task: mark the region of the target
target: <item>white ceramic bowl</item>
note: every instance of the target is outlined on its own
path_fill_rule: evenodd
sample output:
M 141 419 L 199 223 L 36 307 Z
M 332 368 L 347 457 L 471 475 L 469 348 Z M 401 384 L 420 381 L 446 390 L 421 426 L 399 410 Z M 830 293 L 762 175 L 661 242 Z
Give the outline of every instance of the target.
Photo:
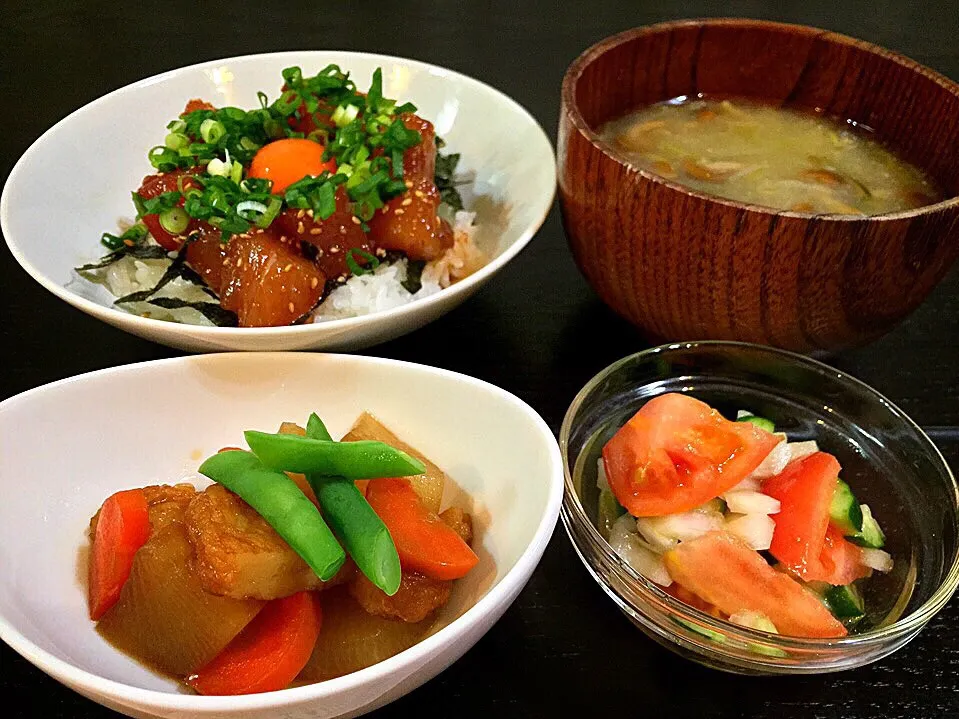
M 333 51 L 303 51 L 265 54 L 213 61 L 171 71 L 121 88 L 77 110 L 46 132 L 28 149 L 11 172 L 0 200 L 0 227 L 14 256 L 31 276 L 61 299 L 97 318 L 144 338 L 189 351 L 322 349 L 355 350 L 405 334 L 441 316 L 468 298 L 519 252 L 539 229 L 553 201 L 556 177 L 554 152 L 543 129 L 519 104 L 489 86 L 461 74 L 421 62 L 374 54 Z M 376 67 L 383 67 L 384 95 L 415 103 L 448 144 L 447 151 L 461 153 L 460 171 L 476 174 L 466 193 L 467 208 L 477 212 L 477 241 L 493 258 L 482 270 L 438 294 L 393 310 L 357 318 L 282 328 L 222 328 L 185 325 L 144 318 L 117 309 L 107 289 L 79 279 L 72 269 L 106 253 L 98 241 L 103 232 L 116 230 L 119 219 L 132 219 L 131 193 L 152 170 L 145 154 L 162 140 L 167 122 L 179 113 L 188 99 L 199 97 L 219 105 L 257 107 L 257 91 L 278 95 L 282 69 L 295 64 L 312 74 L 333 61 L 351 72 L 358 86 L 365 87 Z
M 530 407 L 504 390 L 460 374 L 396 361 L 344 355 L 267 353 L 194 356 L 108 369 L 40 387 L 0 403 L 0 568 L 0 637 L 39 668 L 85 696 L 134 717 L 325 718 L 358 715 L 396 699 L 436 675 L 466 652 L 500 617 L 528 581 L 555 527 L 562 497 L 563 471 L 558 447 L 548 426 Z M 318 411 L 337 437 L 366 408 L 447 471 L 456 489 L 472 497 L 480 565 L 456 586 L 451 601 L 441 612 L 443 628 L 414 647 L 370 668 L 323 683 L 246 697 L 206 697 L 187 694 L 173 681 L 148 671 L 100 639 L 87 615 L 86 596 L 77 561 L 89 518 L 107 496 L 120 489 L 192 478 L 200 458 L 242 439 L 242 429 L 273 429 L 284 419 L 304 420 L 310 411 Z

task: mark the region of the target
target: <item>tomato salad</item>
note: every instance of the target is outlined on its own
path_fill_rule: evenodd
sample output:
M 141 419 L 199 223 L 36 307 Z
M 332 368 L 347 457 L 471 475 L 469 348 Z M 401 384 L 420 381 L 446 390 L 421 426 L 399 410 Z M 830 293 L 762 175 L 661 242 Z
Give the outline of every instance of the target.
M 441 470 L 403 442 L 369 414 L 363 414 L 343 440 L 335 443 L 315 413 L 304 427 L 285 422 L 278 433 L 245 432 L 248 450 L 229 447 L 203 461 L 198 471 L 216 483 L 198 491 L 192 484 L 156 485 L 120 491 L 106 499 L 91 523 L 88 595 L 90 615 L 101 635 L 121 650 L 205 695 L 249 694 L 282 689 L 294 682 L 320 681 L 362 669 L 410 647 L 434 630 L 435 613 L 449 601 L 453 582 L 467 575 L 480 560 L 470 547 L 473 535 L 472 517 L 458 506 L 439 511 L 445 478 Z
M 841 466 L 835 457 L 819 449 L 815 441 L 791 442 L 768 420 L 742 411 L 734 422 L 703 402 L 684 394 L 668 393 L 650 400 L 605 444 L 599 464 L 600 525 L 613 547 L 636 571 L 694 607 L 743 626 L 800 637 L 827 638 L 846 636 L 866 616 L 859 583 L 877 572 L 891 572 L 893 558 L 881 549 L 886 539 L 867 505 L 858 503 L 851 487 L 840 478 Z
M 283 326 L 327 317 L 313 311 L 332 293 L 355 277 L 384 274 L 393 306 L 442 289 L 480 267 L 486 260 L 472 243 L 472 214 L 466 213 L 453 179 L 459 156 L 439 153 L 443 144 L 429 121 L 416 114 L 416 106 L 383 97 L 381 69 L 375 70 L 369 90 L 360 92 L 348 73 L 333 64 L 309 78 L 297 66 L 284 70 L 281 96 L 272 103 L 261 92 L 259 109 L 218 108 L 200 99 L 190 100 L 179 117 L 169 122 L 164 143 L 147 152 L 154 170 L 132 194 L 137 220 L 119 235 L 105 233 L 100 241 L 111 251 L 99 261 L 76 268 L 84 278 L 107 285 L 122 309 L 164 319 L 242 327 Z M 350 304 L 348 295 L 344 317 L 385 308 L 371 301 Z M 394 263 L 402 270 L 384 273 Z

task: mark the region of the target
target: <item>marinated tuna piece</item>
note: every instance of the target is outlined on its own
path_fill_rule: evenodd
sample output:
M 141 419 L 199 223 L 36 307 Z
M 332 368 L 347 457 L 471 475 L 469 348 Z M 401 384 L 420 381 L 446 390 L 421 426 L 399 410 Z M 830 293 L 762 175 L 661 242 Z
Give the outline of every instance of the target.
M 185 519 L 188 534 L 195 552 L 194 569 L 204 589 L 213 594 L 238 598 L 272 599 L 287 596 L 299 591 L 326 588 L 349 580 L 355 570 L 351 561 L 329 582 L 323 583 L 306 563 L 251 506 L 221 485 L 212 485 L 194 499 L 186 510 Z
M 195 98 L 188 101 L 181 115 L 181 116 L 189 114 L 189 113 L 201 110 L 208 110 L 212 111 L 216 109 L 212 104 L 201 99 Z
M 206 223 L 202 223 L 195 232 L 192 240 L 186 249 L 187 263 L 207 284 L 215 292 L 219 293 L 222 289 L 225 273 L 225 262 L 228 256 L 228 245 L 222 242 L 220 232 Z
M 389 596 L 361 573 L 357 573 L 349 585 L 350 593 L 367 613 L 383 618 L 415 623 L 423 620 L 448 602 L 452 586 L 452 581 L 431 579 L 414 572 L 404 572 L 399 589 L 393 596 Z
M 435 170 L 436 148 L 436 135 L 432 123 L 412 113 L 401 115 L 404 124 L 407 128 L 419 132 L 421 136 L 421 142 L 404 153 L 404 178 L 411 181 L 424 180 L 433 181 Z
M 440 195 L 431 177 L 414 180 L 407 192 L 389 200 L 383 208 L 377 211 L 369 223 L 369 236 L 378 248 L 404 252 L 410 259 L 430 261 L 435 259 L 454 244 L 454 234 L 450 225 L 436 214 L 441 201 Z
M 143 199 L 152 199 L 168 192 L 184 191 L 192 186 L 191 178 L 193 174 L 184 170 L 177 170 L 172 172 L 149 175 L 144 178 L 136 194 Z M 203 224 L 198 220 L 190 218 L 182 233 L 171 233 L 162 226 L 159 214 L 144 214 L 140 219 L 150 232 L 156 242 L 169 251 L 173 251 L 179 248 L 185 238 Z M 185 203 L 181 199 L 180 206 Z
M 230 239 L 220 294 L 222 308 L 236 312 L 240 327 L 284 326 L 292 324 L 315 307 L 323 293 L 326 277 L 313 261 L 303 256 L 295 243 L 283 242 L 272 230 L 256 232 L 250 235 L 237 235 Z
M 316 248 L 316 264 L 328 279 L 334 279 L 349 274 L 346 258 L 347 252 L 353 248 L 372 253 L 375 247 L 362 228 L 359 218 L 354 216 L 345 189 L 341 186 L 336 193 L 336 210 L 329 218 L 322 220 L 315 217 L 312 210 L 300 210 L 288 209 L 283 211 L 277 220 L 282 235 L 307 243 Z M 353 257 L 360 264 L 364 264 L 362 257 Z

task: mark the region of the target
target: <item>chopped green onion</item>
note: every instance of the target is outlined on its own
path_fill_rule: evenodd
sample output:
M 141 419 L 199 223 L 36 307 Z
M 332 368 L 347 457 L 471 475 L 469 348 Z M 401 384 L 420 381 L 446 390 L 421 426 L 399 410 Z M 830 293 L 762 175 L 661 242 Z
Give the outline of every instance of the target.
M 233 182 L 238 183 L 242 180 L 243 174 L 243 167 L 241 163 L 237 161 L 233 161 L 230 176 Z
M 330 118 L 337 127 L 342 128 L 348 125 L 355 120 L 359 112 L 359 108 L 352 104 L 338 106 Z
M 159 221 L 162 228 L 172 234 L 180 234 L 186 231 L 190 221 L 189 215 L 180 207 L 174 207 L 162 212 L 159 216 Z
M 207 165 L 207 172 L 211 175 L 221 177 L 229 177 L 232 169 L 231 165 L 217 158 L 213 158 Z
M 363 275 L 372 273 L 378 267 L 380 263 L 379 259 L 372 254 L 359 248 L 352 248 L 347 251 L 345 258 L 346 264 L 350 271 L 354 275 Z M 358 263 L 353 254 L 360 256 L 369 263 L 369 267 L 364 267 Z
M 179 163 L 179 155 L 173 150 L 165 146 L 157 146 L 151 149 L 148 153 L 148 158 L 152 166 L 157 169 L 163 171 L 171 171 L 177 168 Z
M 222 122 L 209 118 L 202 122 L 200 126 L 200 134 L 204 142 L 210 144 L 216 144 L 226 133 L 226 129 Z
M 188 148 L 190 141 L 189 137 L 182 133 L 176 132 L 178 133 L 171 133 L 166 136 L 164 143 L 166 147 L 176 151 L 184 150 Z
M 187 123 L 181 119 L 171 121 L 166 128 L 172 133 L 183 133 L 187 127 Z
M 282 207 L 282 201 L 277 197 L 270 198 L 270 200 L 265 212 L 255 221 L 256 226 L 262 229 L 268 227 L 278 215 Z
M 258 150 L 261 146 L 252 140 L 248 137 L 245 136 L 241 138 L 239 145 L 243 148 L 247 150 L 252 151 Z

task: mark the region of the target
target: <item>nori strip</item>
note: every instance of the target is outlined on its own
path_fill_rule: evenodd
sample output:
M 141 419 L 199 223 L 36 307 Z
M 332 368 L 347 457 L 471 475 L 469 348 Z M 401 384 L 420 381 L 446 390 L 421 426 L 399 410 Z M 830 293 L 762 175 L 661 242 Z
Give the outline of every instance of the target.
M 414 294 L 420 290 L 422 286 L 421 276 L 426 263 L 421 260 L 414 261 L 409 259 L 407 262 L 407 278 L 401 284 L 409 293 Z
M 168 259 L 168 251 L 158 245 L 150 246 L 137 246 L 129 247 L 125 246 L 102 257 L 97 262 L 84 265 L 74 268 L 76 272 L 87 272 L 104 268 L 115 262 L 120 260 L 127 256 L 131 256 L 137 259 Z
M 193 239 L 192 235 L 186 239 L 157 283 L 153 288 L 128 294 L 115 300 L 114 304 L 133 302 L 146 301 L 171 281 L 177 278 L 181 278 L 199 286 L 210 296 L 216 299 L 216 295 L 205 283 L 200 275 L 186 265 L 186 249 Z
M 456 188 L 456 184 L 454 179 L 455 171 L 461 157 L 460 153 L 452 153 L 444 156 L 439 150 L 445 144 L 441 139 L 437 138 L 436 161 L 434 175 L 434 180 L 443 202 L 451 206 L 454 210 L 459 211 L 464 209 L 463 200 Z
M 192 308 L 198 311 L 214 324 L 221 327 L 236 327 L 238 323 L 237 315 L 233 312 L 222 308 L 218 303 L 204 302 L 193 302 L 171 297 L 159 297 L 147 301 L 151 304 L 166 309 Z

